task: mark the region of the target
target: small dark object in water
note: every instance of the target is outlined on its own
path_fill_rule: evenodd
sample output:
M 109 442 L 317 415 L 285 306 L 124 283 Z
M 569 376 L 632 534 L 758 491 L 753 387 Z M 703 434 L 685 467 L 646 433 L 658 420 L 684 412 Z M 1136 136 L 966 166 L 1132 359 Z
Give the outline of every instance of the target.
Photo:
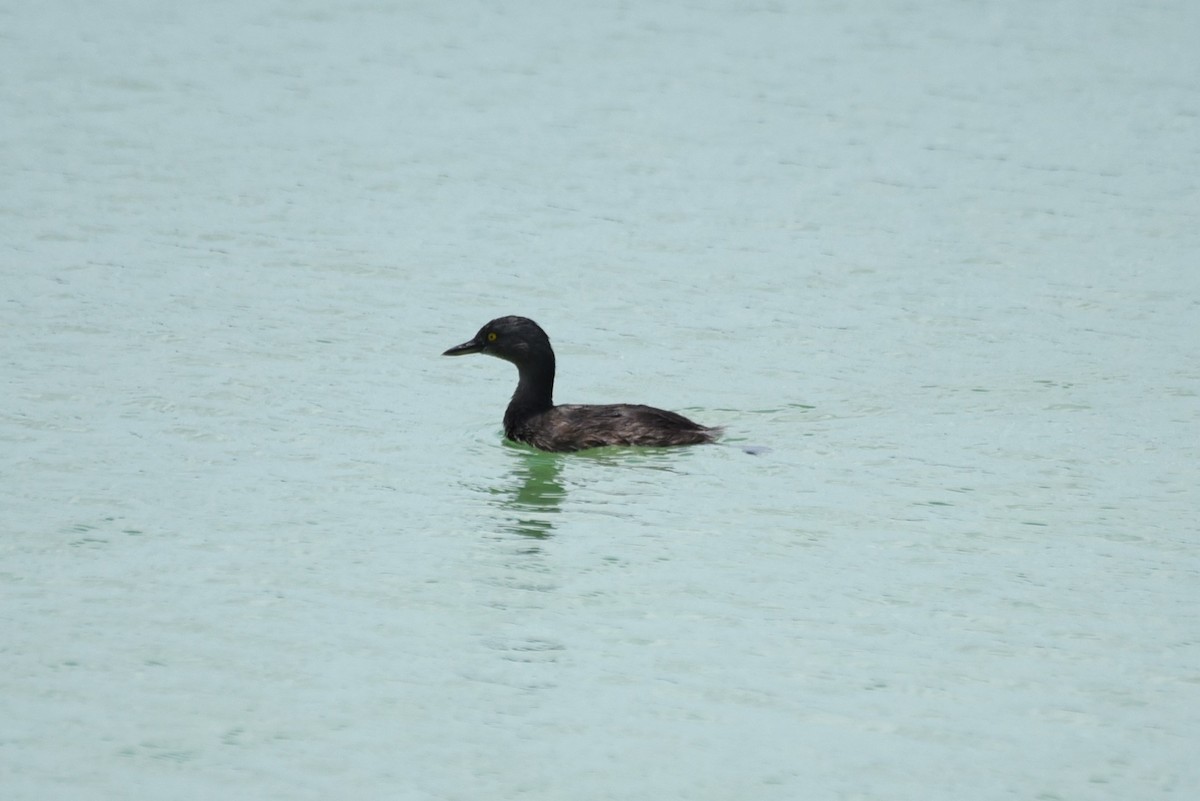
M 473 339 L 443 352 L 448 356 L 483 353 L 512 362 L 519 370 L 519 383 L 504 415 L 505 436 L 546 451 L 567 452 L 603 446 L 675 446 L 713 442 L 722 433 L 720 428 L 702 426 L 676 413 L 643 405 L 624 404 L 602 405 L 554 405 L 552 398 L 555 373 L 555 358 L 548 336 L 534 321 L 517 315 L 494 319 L 482 327 Z

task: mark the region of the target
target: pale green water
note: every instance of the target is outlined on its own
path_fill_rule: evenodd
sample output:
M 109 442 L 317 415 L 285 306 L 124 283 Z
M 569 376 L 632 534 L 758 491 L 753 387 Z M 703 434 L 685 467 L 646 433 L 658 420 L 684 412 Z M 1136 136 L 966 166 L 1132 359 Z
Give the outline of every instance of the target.
M 1200 548 L 1197 527 L 1200 270 L 1198 11 L 1185 2 L 1100 9 L 1093 4 L 684 6 L 331 6 L 257 1 L 189 7 L 149 3 L 35 4 L 5 12 L 0 60 L 3 384 L 0 519 L 0 794 L 3 798 L 1066 799 L 1191 798 L 1200 779 L 1192 754 L 1200 719 Z M 527 314 L 548 329 L 558 351 L 560 402 L 649 402 L 728 429 L 727 445 L 663 452 L 545 455 L 502 443 L 499 423 L 516 371 L 498 360 L 438 356 L 497 314 Z

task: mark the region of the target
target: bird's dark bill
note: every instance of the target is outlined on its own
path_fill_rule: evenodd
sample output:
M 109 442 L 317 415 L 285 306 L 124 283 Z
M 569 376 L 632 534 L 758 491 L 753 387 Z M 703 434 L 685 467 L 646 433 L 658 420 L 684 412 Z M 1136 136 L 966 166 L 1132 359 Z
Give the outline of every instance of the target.
M 484 344 L 474 339 L 446 350 L 443 354 L 445 356 L 454 356 L 478 353 L 483 350 Z

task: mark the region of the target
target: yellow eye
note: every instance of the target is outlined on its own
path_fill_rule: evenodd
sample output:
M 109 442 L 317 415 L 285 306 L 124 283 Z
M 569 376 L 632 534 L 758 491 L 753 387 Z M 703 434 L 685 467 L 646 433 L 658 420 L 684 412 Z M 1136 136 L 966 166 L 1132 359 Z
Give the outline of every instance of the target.
M 490 342 L 494 342 L 497 338 L 497 334 L 494 332 L 489 332 L 487 335 L 487 340 Z

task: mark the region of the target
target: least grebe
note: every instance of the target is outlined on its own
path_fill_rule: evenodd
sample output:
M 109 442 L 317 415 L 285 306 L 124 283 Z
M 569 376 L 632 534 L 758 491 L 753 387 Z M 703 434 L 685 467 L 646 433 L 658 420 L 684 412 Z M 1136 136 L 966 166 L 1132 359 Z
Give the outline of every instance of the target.
M 643 405 L 625 404 L 601 405 L 554 405 L 552 397 L 555 374 L 555 356 L 548 337 L 541 327 L 526 317 L 508 316 L 493 320 L 481 328 L 474 338 L 443 353 L 448 356 L 483 353 L 512 362 L 519 370 L 519 382 L 504 416 L 505 436 L 512 440 L 527 443 L 544 451 L 567 452 L 610 445 L 643 446 L 675 446 L 713 442 L 722 430 L 698 424 L 676 413 Z

